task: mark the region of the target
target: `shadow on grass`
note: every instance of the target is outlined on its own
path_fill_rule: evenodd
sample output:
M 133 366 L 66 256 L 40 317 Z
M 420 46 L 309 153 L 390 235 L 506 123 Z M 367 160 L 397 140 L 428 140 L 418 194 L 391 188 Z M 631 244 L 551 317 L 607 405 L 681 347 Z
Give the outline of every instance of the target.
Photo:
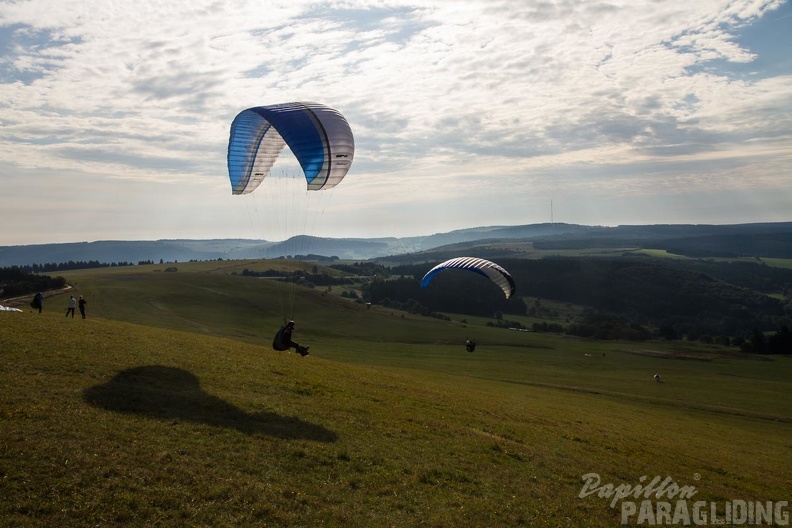
M 166 420 L 179 420 L 235 429 L 248 434 L 265 434 L 284 439 L 304 439 L 325 442 L 334 442 L 338 438 L 334 432 L 321 426 L 293 417 L 286 417 L 270 412 L 248 414 L 221 399 L 206 393 L 201 388 L 198 378 L 190 372 L 176 368 L 156 365 L 131 368 L 120 372 L 108 382 L 88 388 L 83 392 L 83 399 L 91 405 L 111 411 L 143 415 Z

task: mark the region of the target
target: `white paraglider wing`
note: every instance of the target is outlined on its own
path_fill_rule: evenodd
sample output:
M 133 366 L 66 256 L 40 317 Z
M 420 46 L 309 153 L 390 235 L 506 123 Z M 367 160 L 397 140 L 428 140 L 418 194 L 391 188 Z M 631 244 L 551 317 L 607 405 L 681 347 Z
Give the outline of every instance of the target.
M 502 289 L 507 299 L 513 295 L 516 289 L 516 286 L 512 276 L 502 267 L 490 261 L 484 259 L 473 257 L 458 257 L 449 260 L 438 265 L 431 269 L 423 278 L 421 282 L 421 287 L 425 289 L 436 274 L 448 269 L 462 269 L 471 271 L 479 274 L 489 279 Z

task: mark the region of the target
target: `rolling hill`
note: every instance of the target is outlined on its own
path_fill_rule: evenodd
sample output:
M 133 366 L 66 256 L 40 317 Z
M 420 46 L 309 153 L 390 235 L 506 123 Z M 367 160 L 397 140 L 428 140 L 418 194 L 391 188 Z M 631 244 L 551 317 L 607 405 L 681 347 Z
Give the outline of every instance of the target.
M 55 263 L 96 261 L 102 263 L 125 262 L 136 264 L 143 261 L 184 262 L 194 260 L 273 258 L 291 255 L 295 247 L 309 248 L 308 253 L 349 260 L 361 260 L 400 255 L 413 259 L 420 258 L 420 253 L 430 251 L 453 251 L 457 254 L 478 246 L 500 246 L 501 253 L 518 254 L 528 247 L 543 249 L 575 249 L 587 247 L 644 248 L 666 249 L 692 256 L 731 256 L 746 255 L 792 259 L 792 222 L 730 225 L 658 225 L 605 227 L 555 223 L 514 226 L 477 227 L 424 236 L 397 238 L 334 238 L 298 237 L 300 241 L 272 241 L 234 239 L 212 240 L 102 241 L 56 244 L 42 244 L 0 247 L 0 267 Z

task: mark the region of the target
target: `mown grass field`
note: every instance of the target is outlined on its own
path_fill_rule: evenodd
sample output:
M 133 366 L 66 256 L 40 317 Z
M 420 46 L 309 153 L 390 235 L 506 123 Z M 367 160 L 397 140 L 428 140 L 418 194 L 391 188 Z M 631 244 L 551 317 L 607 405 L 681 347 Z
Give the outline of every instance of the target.
M 296 291 L 297 340 L 312 347 L 310 357 L 273 351 L 268 345 L 281 320 L 279 285 L 274 281 L 232 275 L 251 263 L 177 263 L 178 272 L 163 272 L 164 265 L 64 273 L 88 302 L 88 320 L 64 318 L 68 293 L 46 298 L 44 314 L 0 312 L 0 526 L 617 526 L 620 513 L 603 497 L 579 498 L 584 473 L 599 473 L 603 483 L 637 484 L 642 475 L 671 477 L 679 484 L 697 487 L 696 500 L 788 500 L 792 470 L 792 361 L 788 358 L 748 358 L 728 349 L 683 344 L 598 342 L 490 328 L 477 318 L 445 322 L 357 304 L 338 296 L 339 288 Z M 480 346 L 470 355 L 462 345 L 466 337 L 475 337 Z

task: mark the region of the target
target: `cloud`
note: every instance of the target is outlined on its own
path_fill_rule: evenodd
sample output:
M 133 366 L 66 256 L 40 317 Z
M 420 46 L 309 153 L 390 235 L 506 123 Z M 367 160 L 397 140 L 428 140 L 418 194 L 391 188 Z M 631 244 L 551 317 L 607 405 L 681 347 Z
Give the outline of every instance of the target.
M 212 192 L 223 192 L 228 126 L 237 112 L 252 106 L 297 100 L 318 101 L 340 109 L 351 123 L 358 147 L 354 166 L 334 196 L 348 211 L 377 221 L 343 221 L 343 235 L 390 234 L 394 218 L 424 207 L 464 223 L 454 204 L 488 204 L 477 214 L 480 223 L 505 224 L 519 216 L 503 204 L 505 195 L 522 207 L 561 192 L 578 197 L 597 189 L 642 196 L 673 191 L 669 182 L 695 187 L 701 194 L 718 171 L 742 175 L 744 193 L 773 192 L 792 200 L 778 175 L 790 172 L 792 64 L 778 49 L 789 49 L 790 4 L 777 0 L 631 2 L 620 7 L 608 2 L 439 1 L 313 2 L 304 1 L 252 2 L 115 2 L 88 0 L 77 4 L 36 1 L 3 4 L 0 13 L 0 173 L 4 183 L 22 176 L 56 180 L 67 172 L 75 187 L 63 190 L 55 221 L 66 217 L 93 188 L 103 188 L 115 211 L 133 218 L 136 207 L 155 217 L 168 218 L 172 238 L 201 229 L 208 236 L 233 235 L 234 223 L 179 226 L 168 214 L 132 201 L 182 185 L 179 198 L 219 218 L 236 218 L 232 201 L 211 202 Z M 125 179 L 140 185 L 140 193 L 114 198 L 112 188 Z M 47 231 L 26 231 L 21 219 L 17 237 L 5 241 L 46 240 Z M 151 220 L 141 219 L 137 238 L 152 238 Z M 412 232 L 438 231 L 424 223 L 408 222 Z M 522 216 L 522 222 L 545 220 L 543 214 Z M 20 218 L 36 213 L 13 204 Z M 78 239 L 93 239 L 90 229 L 74 234 Z

